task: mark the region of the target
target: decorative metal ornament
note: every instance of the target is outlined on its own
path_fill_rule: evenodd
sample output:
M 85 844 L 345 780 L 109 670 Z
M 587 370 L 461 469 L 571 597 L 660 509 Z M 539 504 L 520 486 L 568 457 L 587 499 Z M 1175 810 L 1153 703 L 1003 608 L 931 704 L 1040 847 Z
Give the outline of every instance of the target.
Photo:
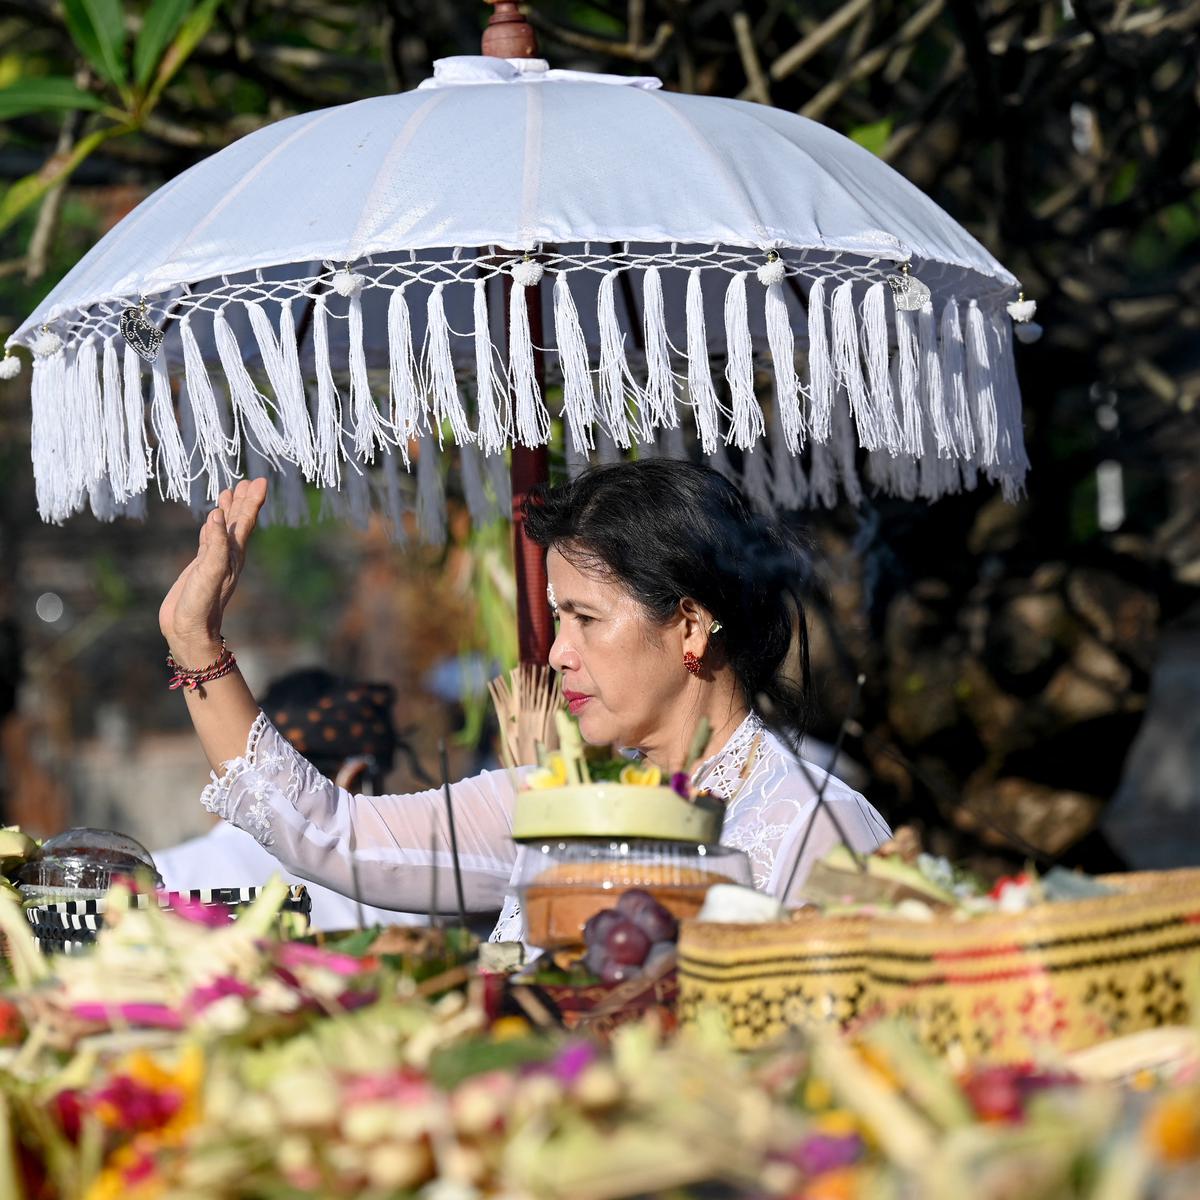
M 119 330 L 128 345 L 145 361 L 152 364 L 156 360 L 165 336 L 164 331 L 151 323 L 145 316 L 145 307 L 127 307 L 122 311 L 119 322 Z
M 895 306 L 899 311 L 919 312 L 926 304 L 931 303 L 931 289 L 920 280 L 909 273 L 908 265 L 905 264 L 901 275 L 888 275 L 887 281 L 891 287 Z

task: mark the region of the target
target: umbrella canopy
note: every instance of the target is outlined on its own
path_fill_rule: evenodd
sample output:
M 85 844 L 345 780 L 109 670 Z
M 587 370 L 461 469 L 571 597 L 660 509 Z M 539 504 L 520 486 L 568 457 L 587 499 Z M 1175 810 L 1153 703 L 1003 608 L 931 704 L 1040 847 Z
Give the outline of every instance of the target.
M 860 494 L 861 448 L 870 484 L 901 495 L 931 498 L 989 479 L 1015 495 L 1027 469 L 1012 352 L 1012 318 L 1028 319 L 1015 279 L 950 217 L 870 152 L 813 122 L 766 106 L 662 91 L 658 80 L 550 70 L 543 60 L 444 59 L 420 88 L 290 118 L 245 137 L 166 184 L 115 227 L 65 278 L 9 340 L 34 352 L 33 455 L 41 515 L 58 522 L 89 504 L 102 517 L 135 508 L 154 477 L 166 497 L 210 499 L 239 474 L 268 470 L 280 479 L 275 516 L 303 515 L 302 481 L 315 482 L 360 517 L 375 495 L 396 518 L 407 501 L 402 472 L 418 458 L 418 504 L 436 533 L 435 445 L 451 439 L 461 448 L 464 486 L 473 509 L 504 508 L 503 472 L 492 469 L 506 447 L 546 445 L 561 418 L 570 465 L 636 448 L 684 455 L 692 444 L 727 467 L 726 447 L 736 447 L 748 487 L 764 502 L 790 506 Z

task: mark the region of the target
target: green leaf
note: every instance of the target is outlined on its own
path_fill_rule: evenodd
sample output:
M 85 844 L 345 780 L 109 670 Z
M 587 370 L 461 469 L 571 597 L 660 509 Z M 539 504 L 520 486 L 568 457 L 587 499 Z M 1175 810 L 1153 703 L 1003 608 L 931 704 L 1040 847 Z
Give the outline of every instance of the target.
M 222 0 L 202 0 L 190 12 L 159 63 L 156 75 L 148 96 L 148 106 L 152 107 L 162 91 L 186 61 L 192 52 L 208 31 Z
M 6 120 L 29 113 L 51 110 L 101 109 L 105 106 L 100 98 L 76 86 L 71 79 L 63 77 L 23 78 L 11 85 L 0 90 L 0 119 Z
M 135 45 L 133 59 L 134 81 L 138 87 L 145 87 L 149 82 L 166 48 L 179 29 L 181 24 L 191 7 L 191 0 L 154 0 L 147 12 Z
M 876 122 L 858 127 L 850 131 L 849 135 L 851 139 L 875 155 L 880 155 L 884 149 L 893 131 L 893 119 L 889 117 Z
M 67 25 L 75 44 L 93 67 L 104 78 L 121 89 L 126 85 L 128 78 L 123 55 L 125 39 L 125 27 L 122 0 L 63 0 Z

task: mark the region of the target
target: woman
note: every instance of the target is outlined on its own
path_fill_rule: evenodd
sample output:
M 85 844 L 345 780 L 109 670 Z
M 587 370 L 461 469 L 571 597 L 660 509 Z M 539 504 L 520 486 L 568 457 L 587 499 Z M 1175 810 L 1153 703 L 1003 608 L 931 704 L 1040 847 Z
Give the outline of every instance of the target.
M 838 826 L 858 850 L 871 850 L 890 835 L 885 823 L 861 796 L 833 778 L 824 786 L 825 809 L 817 809 L 814 781 L 824 781 L 824 770 L 800 764 L 773 727 L 798 738 L 804 716 L 804 692 L 785 673 L 790 649 L 798 630 L 802 676 L 807 674 L 807 643 L 797 584 L 802 572 L 798 552 L 778 523 L 755 515 L 738 491 L 715 470 L 662 459 L 592 469 L 564 487 L 543 491 L 526 506 L 527 530 L 547 551 L 549 597 L 559 623 L 550 657 L 586 741 L 635 748 L 668 773 L 681 769 L 702 718 L 712 731 L 695 778 L 727 802 L 722 841 L 748 852 L 758 887 L 792 901 L 814 861 L 838 841 Z M 206 807 L 253 835 L 292 872 L 375 905 L 418 910 L 429 901 L 432 869 L 448 870 L 439 791 L 380 797 L 350 795 L 320 775 L 265 719 L 233 665 L 222 660 L 221 617 L 234 592 L 267 483 L 258 479 L 223 494 L 201 530 L 199 551 L 164 600 L 159 621 L 182 679 L 218 675 L 197 688 L 181 689 L 215 776 L 202 799 Z M 510 837 L 514 792 L 509 773 L 495 770 L 454 784 L 456 828 L 468 908 L 479 913 L 505 905 L 492 938 L 516 941 L 521 935 L 519 912 L 508 888 L 518 856 Z

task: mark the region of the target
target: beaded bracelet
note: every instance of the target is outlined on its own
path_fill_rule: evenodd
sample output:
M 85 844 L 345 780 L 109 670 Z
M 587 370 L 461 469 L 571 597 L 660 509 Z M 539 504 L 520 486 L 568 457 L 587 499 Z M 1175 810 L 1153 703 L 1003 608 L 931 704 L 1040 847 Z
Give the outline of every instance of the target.
M 170 691 L 184 687 L 192 691 L 197 690 L 202 684 L 214 681 L 231 673 L 237 666 L 234 654 L 227 647 L 224 637 L 222 637 L 220 653 L 214 662 L 205 667 L 194 669 L 183 668 L 168 652 L 166 663 L 172 674 L 168 684 Z

